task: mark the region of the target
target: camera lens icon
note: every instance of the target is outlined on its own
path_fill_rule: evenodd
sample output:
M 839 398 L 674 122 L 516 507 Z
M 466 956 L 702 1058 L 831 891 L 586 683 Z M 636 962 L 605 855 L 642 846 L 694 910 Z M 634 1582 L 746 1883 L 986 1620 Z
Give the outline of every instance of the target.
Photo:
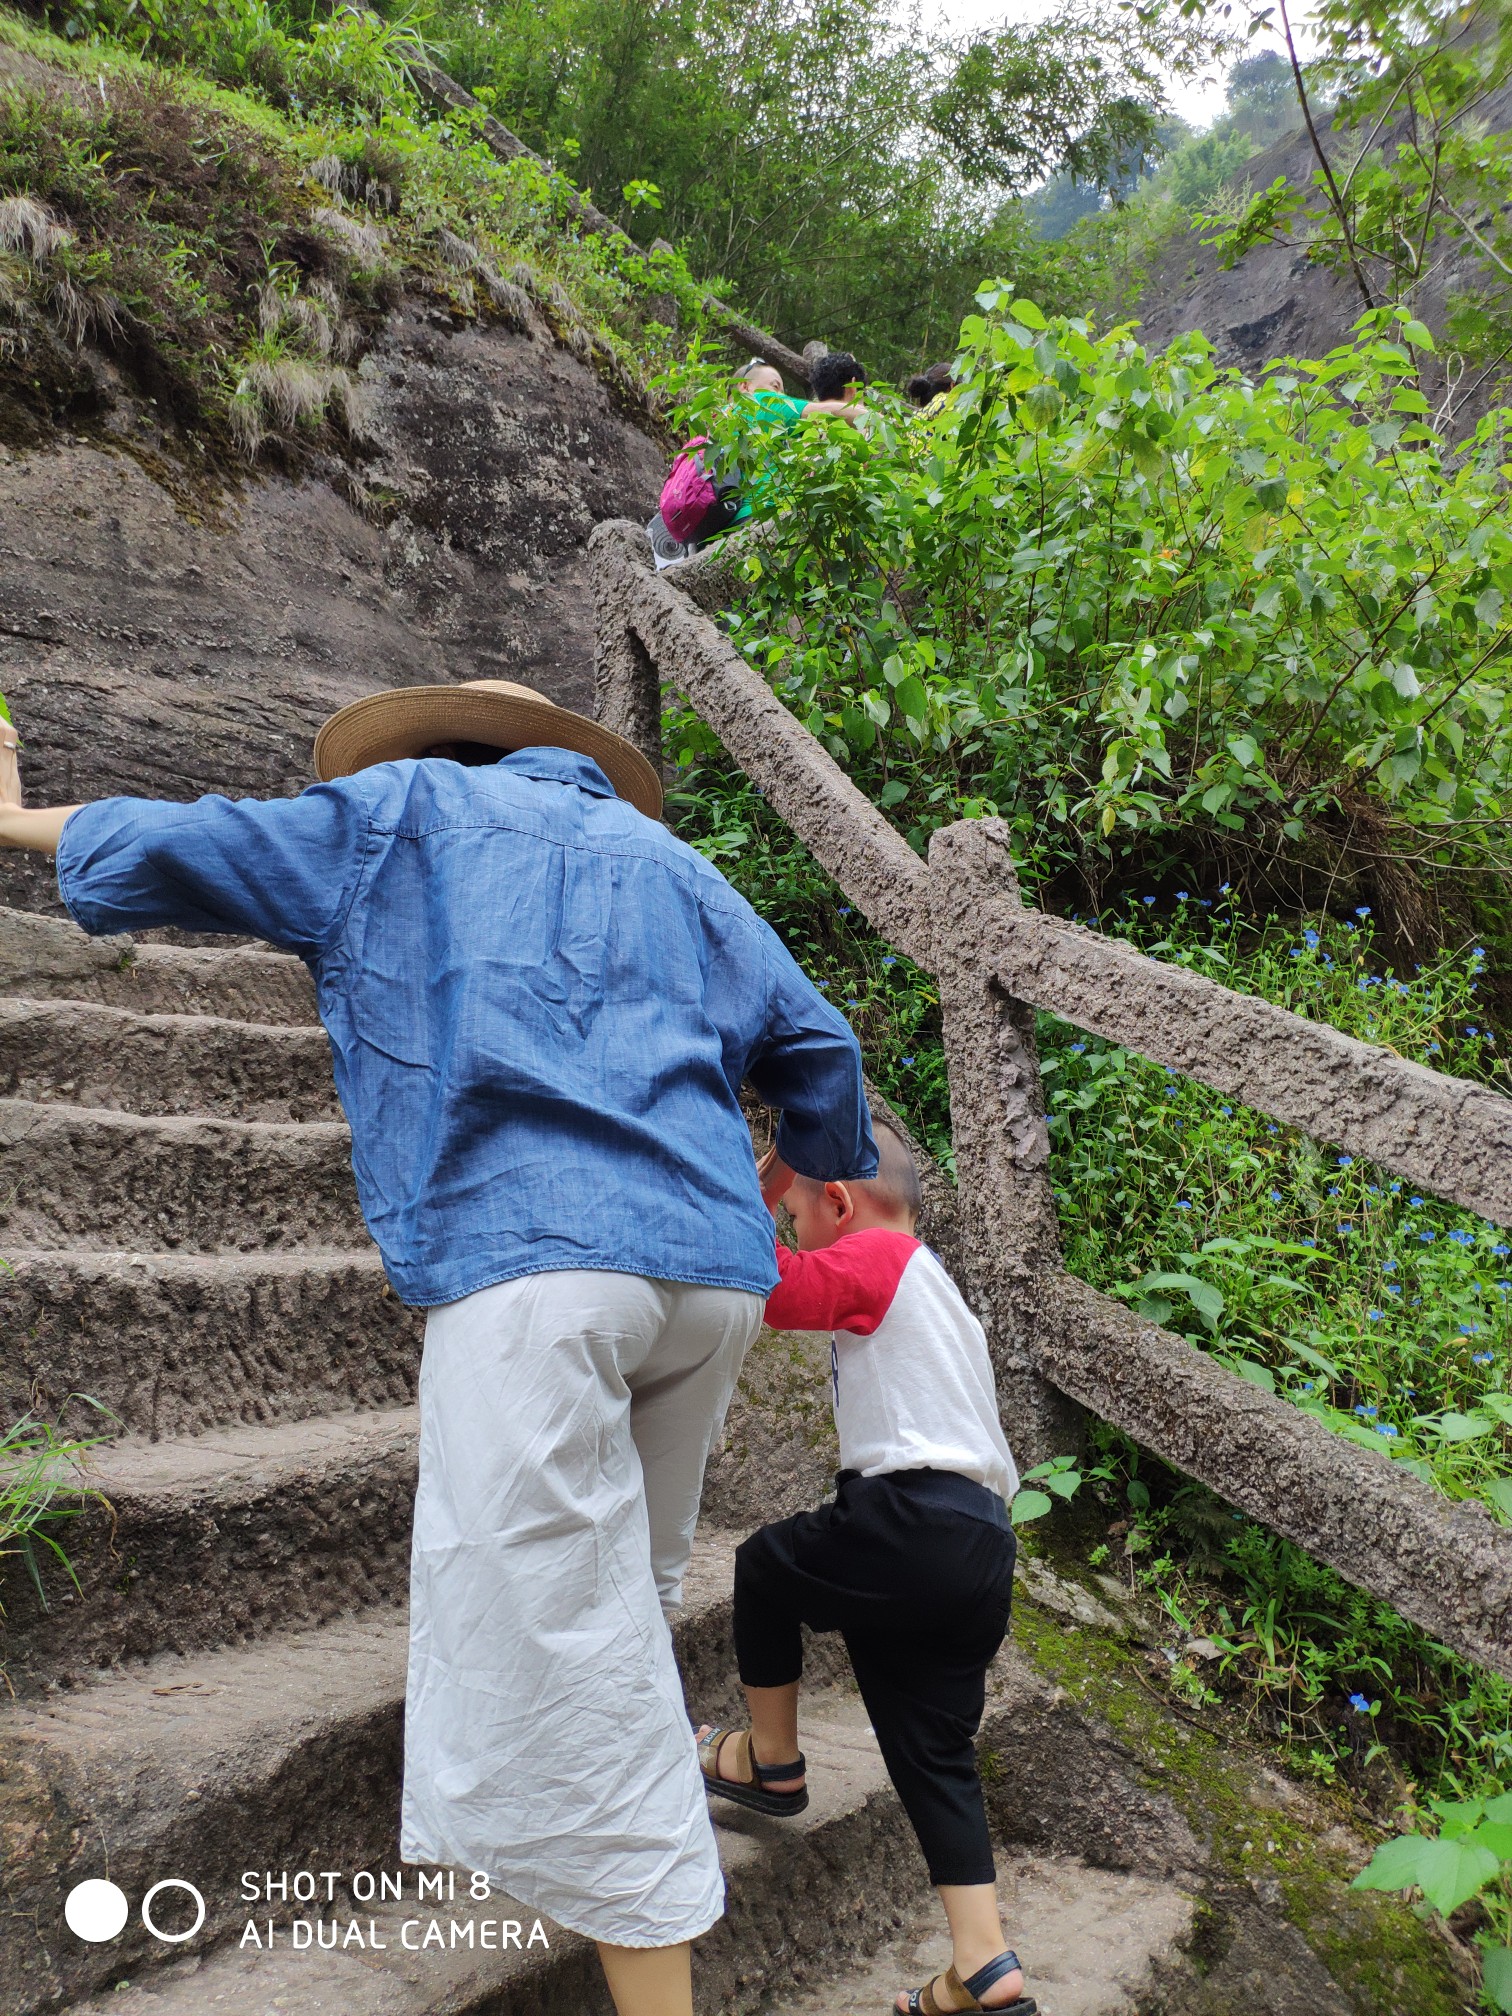
M 206 1902 L 197 1887 L 183 1879 L 163 1879 L 151 1886 L 139 1907 L 145 1929 L 160 1943 L 177 1944 L 192 1939 L 205 1923 Z M 128 1921 L 130 1904 L 122 1888 L 106 1879 L 90 1879 L 75 1885 L 66 1898 L 64 1908 L 65 1923 L 75 1936 L 89 1943 L 105 1943 L 118 1937 Z M 151 1906 L 163 1892 L 184 1892 L 193 1903 L 196 1915 L 186 1929 L 169 1931 L 155 1922 Z
M 78 1884 L 68 1893 L 64 1908 L 65 1923 L 75 1936 L 89 1943 L 103 1943 L 115 1939 L 125 1927 L 129 1913 L 129 1903 L 125 1894 L 115 1883 L 102 1879 L 91 1879 Z

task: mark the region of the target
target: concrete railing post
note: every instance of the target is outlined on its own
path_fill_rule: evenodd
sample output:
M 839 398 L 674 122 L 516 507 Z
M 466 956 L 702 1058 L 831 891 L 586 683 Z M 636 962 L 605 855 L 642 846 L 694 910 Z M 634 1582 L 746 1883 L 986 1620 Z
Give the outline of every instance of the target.
M 1033 1346 L 1036 1308 L 1049 1278 L 1062 1271 L 1059 1229 L 1049 1174 L 1049 1143 L 1032 1008 L 1006 994 L 981 957 L 980 917 L 990 905 L 1019 900 L 1007 826 L 998 819 L 960 822 L 936 832 L 930 846 L 929 910 L 949 1081 L 965 1291 L 989 1334 L 1004 1424 L 1022 1470 L 1080 1447 L 1081 1410 L 1041 1376 Z
M 594 597 L 596 635 L 594 669 L 597 719 L 639 749 L 660 773 L 663 761 L 660 676 L 655 662 L 629 622 L 624 569 L 654 570 L 648 543 L 640 529 L 619 521 L 597 525 L 589 541 L 590 567 Z

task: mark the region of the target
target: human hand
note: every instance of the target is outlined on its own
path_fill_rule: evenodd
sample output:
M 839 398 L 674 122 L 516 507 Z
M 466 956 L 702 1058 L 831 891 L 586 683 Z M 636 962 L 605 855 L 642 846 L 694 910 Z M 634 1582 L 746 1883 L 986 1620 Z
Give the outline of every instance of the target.
M 18 758 L 19 738 L 13 724 L 0 718 L 0 806 L 19 809 L 23 803 Z
M 779 1158 L 775 1142 L 758 1161 L 757 1170 L 763 1201 L 774 1216 L 776 1207 L 792 1184 L 796 1173 Z

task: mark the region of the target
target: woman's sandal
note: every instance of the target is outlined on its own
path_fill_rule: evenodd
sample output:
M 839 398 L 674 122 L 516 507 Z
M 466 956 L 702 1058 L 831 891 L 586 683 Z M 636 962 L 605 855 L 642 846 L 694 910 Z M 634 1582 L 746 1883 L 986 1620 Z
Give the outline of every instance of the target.
M 905 2006 L 909 2016 L 952 2016 L 955 2011 L 968 2012 L 985 2010 L 980 1996 L 1010 1973 L 1020 1969 L 1020 1961 L 1015 1953 L 1006 1950 L 963 1981 L 953 1965 L 941 1976 L 937 1976 L 923 1988 L 908 1992 Z M 988 2016 L 1036 2016 L 1038 2005 L 1033 1999 L 1022 1996 L 1006 2004 L 992 2006 Z M 953 1997 L 965 1996 L 967 2000 L 953 2002 L 948 2009 L 933 1994 L 937 1983 L 942 1983 Z
M 806 1786 L 794 1791 L 776 1792 L 765 1789 L 770 1782 L 788 1780 L 805 1775 L 805 1760 L 801 1752 L 795 1763 L 764 1767 L 755 1759 L 749 1730 L 736 1731 L 718 1724 L 697 1740 L 697 1751 L 706 1786 L 709 1791 L 755 1811 L 777 1817 L 792 1817 L 804 1811 L 809 1803 Z M 719 1775 L 719 1755 L 725 1741 L 732 1737 L 736 1740 L 735 1767 L 747 1775 L 733 1781 Z

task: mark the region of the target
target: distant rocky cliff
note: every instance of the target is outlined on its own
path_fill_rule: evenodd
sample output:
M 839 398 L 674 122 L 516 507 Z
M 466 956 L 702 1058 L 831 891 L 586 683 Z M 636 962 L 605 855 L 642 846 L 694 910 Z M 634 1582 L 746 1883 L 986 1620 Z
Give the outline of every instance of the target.
M 1345 341 L 1363 306 L 1352 279 L 1312 259 L 1305 249 L 1279 245 L 1259 245 L 1231 269 L 1224 269 L 1216 252 L 1194 231 L 1176 240 L 1161 253 L 1150 272 L 1136 310 L 1145 342 L 1162 348 L 1178 335 L 1199 328 L 1215 345 L 1219 361 L 1253 373 L 1280 356 L 1319 357 Z M 1301 128 L 1249 159 L 1234 187 L 1261 192 L 1283 175 L 1296 189 L 1308 187 L 1317 161 Z M 1415 310 L 1435 332 L 1443 328 L 1447 304 L 1455 294 L 1483 285 L 1483 270 L 1477 260 L 1460 255 L 1448 257 L 1426 282 Z M 1512 126 L 1512 87 L 1491 93 L 1480 110 L 1480 118 L 1493 131 Z M 1353 157 L 1353 136 L 1330 135 L 1330 157 L 1347 162 Z M 1466 416 L 1484 411 L 1497 387 L 1493 377 L 1465 407 Z

